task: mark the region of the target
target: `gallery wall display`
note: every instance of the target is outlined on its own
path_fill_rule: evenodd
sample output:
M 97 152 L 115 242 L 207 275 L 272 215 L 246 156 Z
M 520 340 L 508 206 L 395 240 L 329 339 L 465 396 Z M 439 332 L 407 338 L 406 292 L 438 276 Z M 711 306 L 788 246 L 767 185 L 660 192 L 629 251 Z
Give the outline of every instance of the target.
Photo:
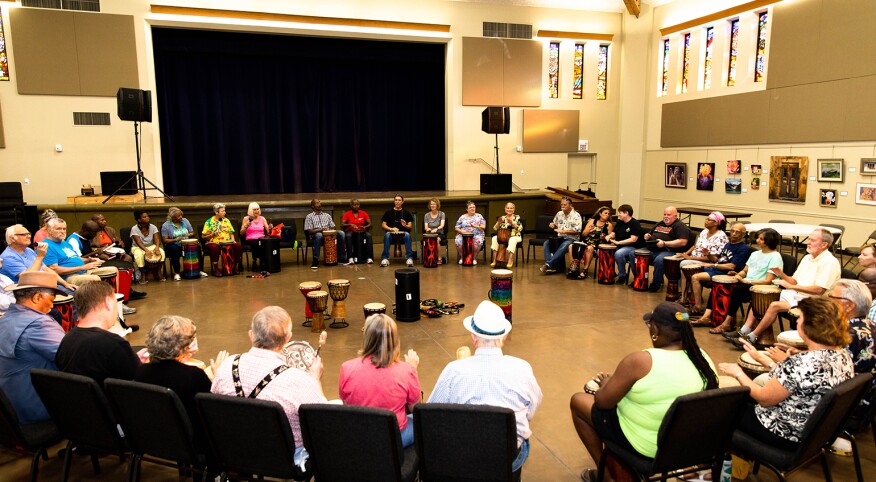
M 697 184 L 696 189 L 698 190 L 713 191 L 714 187 L 714 181 L 715 163 L 698 163 L 697 176 Z
M 759 190 L 761 181 L 761 177 L 753 177 L 751 180 L 750 185 L 750 189 L 753 190 Z
M 817 180 L 820 182 L 843 182 L 844 178 L 844 159 L 818 159 L 817 162 L 818 173 Z
M 725 178 L 725 192 L 731 194 L 741 194 L 742 180 L 741 178 Z
M 838 196 L 837 190 L 833 189 L 820 189 L 820 196 L 819 205 L 822 207 L 827 207 L 836 208 Z
M 876 184 L 859 183 L 856 185 L 855 198 L 857 204 L 876 205 Z
M 805 203 L 808 169 L 808 156 L 772 156 L 770 160 L 769 183 L 769 200 L 778 202 Z
M 861 160 L 860 173 L 869 175 L 876 174 L 876 158 L 862 158 Z
M 752 175 L 761 175 L 762 173 L 762 166 L 757 164 L 752 164 L 750 167 L 750 171 Z
M 727 174 L 740 174 L 742 164 L 740 160 L 728 160 L 727 163 Z
M 665 165 L 665 187 L 686 189 L 687 185 L 687 178 L 686 163 L 671 163 L 667 162 Z

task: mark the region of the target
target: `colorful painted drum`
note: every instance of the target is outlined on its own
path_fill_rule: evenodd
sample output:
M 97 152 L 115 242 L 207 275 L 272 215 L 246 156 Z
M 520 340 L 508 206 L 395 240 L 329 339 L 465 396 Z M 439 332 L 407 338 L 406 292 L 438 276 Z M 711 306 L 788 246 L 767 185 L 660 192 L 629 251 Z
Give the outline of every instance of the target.
M 117 283 L 118 269 L 113 267 L 100 267 L 92 270 L 91 274 L 98 276 L 101 280 L 107 283 L 112 287 L 114 292 L 118 292 L 117 287 Z
M 616 246 L 611 244 L 600 244 L 598 247 L 597 276 L 597 282 L 600 284 L 605 284 L 609 285 L 615 283 L 615 268 L 614 255 L 616 250 Z
M 474 266 L 474 233 L 462 233 L 462 244 L 461 248 L 462 260 L 462 266 Z
M 316 350 L 308 342 L 301 340 L 294 340 L 287 343 L 282 349 L 282 353 L 286 358 L 286 362 L 288 366 L 307 372 L 313 363 L 317 355 Z
M 228 276 L 233 275 L 235 270 L 234 242 L 223 242 L 219 243 L 220 251 L 220 257 L 222 261 L 222 276 Z
M 349 280 L 343 279 L 328 280 L 327 284 L 330 296 L 333 301 L 333 305 L 331 311 L 332 322 L 329 328 L 344 328 L 350 325 L 346 320 L 346 312 L 345 299 L 347 298 L 349 290 L 351 284 Z
M 310 292 L 320 290 L 322 287 L 322 283 L 315 281 L 307 281 L 299 284 L 299 290 L 305 298 L 304 310 L 305 312 L 305 320 L 302 324 L 302 326 L 312 326 L 312 314 L 311 310 L 307 301 L 307 294 Z
M 182 268 L 181 277 L 185 279 L 200 279 L 199 246 L 198 239 L 185 239 L 181 241 L 182 249 Z
M 439 244 L 439 236 L 436 234 L 423 234 L 423 268 L 433 268 L 437 267 L 440 255 Z
M 755 360 L 749 353 L 746 352 L 741 354 L 737 361 L 737 363 L 749 378 L 753 379 L 761 374 L 769 372 L 769 367 L 764 366 Z M 766 356 L 768 352 L 764 351 L 760 351 L 760 353 Z
M 672 302 L 678 301 L 681 295 L 679 288 L 681 277 L 681 267 L 680 265 L 683 258 L 677 255 L 667 256 L 663 258 L 665 276 L 667 280 L 667 286 L 665 300 Z
M 650 261 L 650 251 L 646 249 L 638 249 L 634 251 L 635 260 L 634 269 L 634 275 L 632 283 L 632 288 L 637 291 L 647 291 L 648 287 L 648 273 Z
M 498 245 L 495 259 L 496 267 L 507 267 L 507 253 L 508 245 L 511 235 L 511 229 L 507 228 L 498 228 L 496 236 Z
M 338 264 L 337 239 L 337 230 L 325 230 L 321 232 L 323 236 L 324 260 L 325 266 L 333 266 Z
M 704 264 L 697 262 L 680 267 L 684 277 L 685 283 L 684 293 L 680 304 L 688 306 L 694 304 L 694 296 L 692 284 L 692 277 L 696 274 L 704 271 Z
M 729 314 L 728 312 L 732 292 L 734 287 L 738 281 L 735 276 L 723 275 L 716 275 L 711 278 L 713 283 L 712 293 L 711 295 L 712 301 L 711 308 L 712 312 L 711 317 L 711 323 L 713 327 L 722 324 Z
M 489 300 L 500 307 L 508 321 L 512 323 L 512 281 L 513 271 L 505 269 L 495 269 L 490 272 L 491 282 L 490 289 L 488 293 Z
M 118 275 L 116 282 L 115 292 L 124 295 L 124 301 L 128 301 L 130 297 L 132 283 L 134 275 L 135 265 L 131 262 L 118 259 L 113 259 L 105 261 L 100 268 L 108 268 L 112 267 L 117 269 Z
M 61 320 L 60 324 L 65 333 L 70 331 L 75 326 L 77 321 L 75 318 L 73 303 L 73 296 L 69 295 L 65 295 L 57 294 L 53 302 L 53 307 L 59 311 L 61 315 Z
M 311 333 L 320 333 L 325 329 L 325 325 L 323 315 L 327 307 L 329 295 L 329 293 L 322 291 L 313 291 L 306 294 L 308 304 L 313 315 L 313 320 L 311 326 Z

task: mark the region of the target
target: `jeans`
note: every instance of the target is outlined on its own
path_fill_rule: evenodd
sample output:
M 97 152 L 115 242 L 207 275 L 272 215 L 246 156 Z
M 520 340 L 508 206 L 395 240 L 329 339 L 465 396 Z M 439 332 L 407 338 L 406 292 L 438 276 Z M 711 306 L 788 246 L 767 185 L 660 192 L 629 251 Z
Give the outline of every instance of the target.
M 389 259 L 389 251 L 392 244 L 392 232 L 386 232 L 384 236 L 383 245 L 383 250 L 381 255 L 381 259 Z M 413 259 L 411 236 L 409 232 L 405 232 L 404 235 L 405 255 L 407 259 Z
M 407 417 L 408 421 L 406 427 L 401 432 L 401 438 L 403 449 L 413 444 L 414 442 L 413 414 L 408 414 Z
M 523 441 L 520 447 L 520 450 L 518 455 L 512 463 L 512 472 L 515 472 L 519 470 L 527 459 L 529 454 L 530 448 L 530 444 L 528 439 Z
M 652 252 L 650 256 L 652 264 L 654 267 L 652 284 L 662 285 L 664 276 L 664 257 L 671 256 L 677 254 L 667 250 L 664 250 L 656 253 Z
M 615 251 L 614 256 L 618 271 L 618 276 L 627 276 L 627 265 L 634 263 L 634 253 L 636 248 L 633 246 L 622 246 Z
M 345 236 L 344 231 L 336 231 L 336 243 L 339 262 L 347 261 Z M 313 251 L 313 257 L 314 261 L 319 261 L 320 250 L 324 242 L 324 237 L 322 231 L 313 235 L 310 241 Z
M 546 241 L 543 246 L 544 248 L 544 254 L 546 262 L 552 269 L 559 269 L 559 261 L 565 258 L 566 253 L 568 250 L 568 246 L 574 242 L 574 240 L 569 238 L 563 238 L 555 253 L 551 257 L 550 248 L 550 241 Z

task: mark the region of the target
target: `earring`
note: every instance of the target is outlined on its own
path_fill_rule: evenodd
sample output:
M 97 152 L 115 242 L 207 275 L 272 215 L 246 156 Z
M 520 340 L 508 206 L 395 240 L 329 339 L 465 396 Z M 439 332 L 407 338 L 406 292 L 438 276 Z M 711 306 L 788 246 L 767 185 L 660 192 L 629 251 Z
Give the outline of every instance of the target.
M 658 335 L 652 335 L 651 338 L 652 341 L 656 341 L 658 339 Z

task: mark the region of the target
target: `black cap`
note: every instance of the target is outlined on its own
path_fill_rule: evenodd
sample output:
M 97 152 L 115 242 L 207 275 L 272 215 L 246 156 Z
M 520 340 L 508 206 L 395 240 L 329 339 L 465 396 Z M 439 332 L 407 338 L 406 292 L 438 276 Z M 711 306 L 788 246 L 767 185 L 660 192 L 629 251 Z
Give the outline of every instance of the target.
M 661 302 L 654 310 L 643 315 L 643 320 L 648 321 L 654 320 L 661 324 L 674 324 L 683 321 L 687 321 L 689 318 L 688 310 L 678 303 L 670 302 Z

